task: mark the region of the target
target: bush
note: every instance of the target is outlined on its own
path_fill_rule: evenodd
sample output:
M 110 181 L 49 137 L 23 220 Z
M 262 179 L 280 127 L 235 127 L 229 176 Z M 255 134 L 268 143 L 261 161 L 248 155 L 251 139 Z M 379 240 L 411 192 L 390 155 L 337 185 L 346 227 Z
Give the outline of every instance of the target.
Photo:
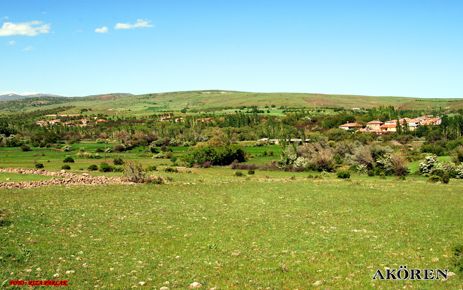
M 98 170 L 98 166 L 94 164 L 90 165 L 89 165 L 87 169 L 90 171 L 94 171 Z
M 259 167 L 255 164 L 241 164 L 236 161 L 235 161 L 230 165 L 231 169 L 249 170 L 254 170 L 258 168 Z
M 431 173 L 432 169 L 437 165 L 437 160 L 435 155 L 429 155 L 427 156 L 426 156 L 424 161 L 422 161 L 419 165 L 419 172 L 422 174 L 427 174 Z
M 155 184 L 164 184 L 165 182 L 165 181 L 162 177 L 158 176 L 156 177 L 151 177 L 146 180 L 146 183 Z
M 168 167 L 164 169 L 165 172 L 176 173 L 178 173 L 178 169 L 176 168 L 170 167 Z
M 124 169 L 124 179 L 130 182 L 139 183 L 143 183 L 147 182 L 146 174 L 141 164 L 136 162 L 130 161 L 129 161 L 125 164 Z
M 184 160 L 188 166 L 198 165 L 199 166 L 203 165 L 207 161 L 211 162 L 211 165 L 230 165 L 233 161 L 242 162 L 246 161 L 246 157 L 245 153 L 241 148 L 232 146 L 227 146 L 215 147 L 207 146 L 194 149 L 184 156 Z
M 28 145 L 24 144 L 20 146 L 21 150 L 24 152 L 32 151 L 30 147 Z
M 68 156 L 64 158 L 63 162 L 66 163 L 73 163 L 75 162 L 73 158 L 70 156 Z
M 439 182 L 441 181 L 441 177 L 436 175 L 433 175 L 428 178 L 428 182 L 434 183 Z
M 406 160 L 402 155 L 398 154 L 391 154 L 389 158 L 390 166 L 390 171 L 396 176 L 406 176 L 409 172 L 406 162 Z
M 94 151 L 97 153 L 103 153 L 104 151 L 104 149 L 102 148 L 98 148 Z
M 450 179 L 450 177 L 448 173 L 445 173 L 441 178 L 442 183 L 447 184 L 449 183 Z
M 157 169 L 158 168 L 154 165 L 149 165 L 151 166 L 148 166 L 146 170 L 149 171 L 156 171 Z
M 233 174 L 238 177 L 244 176 L 244 175 L 241 171 L 237 171 Z
M 155 154 L 159 153 L 159 149 L 155 146 L 150 146 L 149 149 L 150 152 Z
M 44 167 L 43 163 L 35 163 L 35 168 L 40 169 L 44 168 Z
M 123 152 L 127 150 L 126 146 L 122 144 L 117 144 L 119 145 L 115 145 L 113 148 L 113 151 L 116 152 Z
M 119 157 L 113 159 L 113 164 L 116 165 L 123 165 L 124 163 L 123 159 Z
M 438 156 L 442 156 L 445 155 L 446 151 L 446 150 L 443 146 L 433 143 L 435 144 L 428 144 L 422 145 L 421 150 L 421 152 L 425 153 L 429 153 L 434 154 Z
M 337 172 L 337 177 L 341 179 L 350 179 L 350 175 L 351 176 L 349 171 L 345 170 L 341 170 Z
M 124 168 L 121 166 L 114 166 L 113 168 L 113 172 L 124 172 Z
M 463 273 L 463 244 L 462 244 L 455 246 L 453 249 L 453 256 L 451 260 L 453 265 L 458 272 Z
M 255 174 L 255 170 L 250 169 L 249 171 L 248 169 L 248 175 L 254 175 Z
M 104 172 L 111 172 L 113 171 L 113 167 L 108 164 L 109 163 L 103 162 L 102 162 L 99 167 L 99 171 Z
M 65 170 L 69 170 L 72 168 L 68 165 L 66 164 L 62 166 L 61 169 Z
M 455 163 L 459 164 L 462 163 L 463 163 L 463 146 L 460 146 L 455 150 L 453 160 L 454 158 Z

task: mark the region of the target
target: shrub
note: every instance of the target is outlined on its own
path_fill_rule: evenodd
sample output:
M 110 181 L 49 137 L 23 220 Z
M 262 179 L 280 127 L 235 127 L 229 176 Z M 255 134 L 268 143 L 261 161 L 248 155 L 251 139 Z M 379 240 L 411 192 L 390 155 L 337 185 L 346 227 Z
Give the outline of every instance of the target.
M 244 175 L 241 171 L 237 171 L 233 174 L 238 177 L 244 176 Z
M 211 161 L 208 161 L 204 162 L 201 166 L 201 167 L 206 168 L 210 168 L 212 165 Z
M 108 164 L 109 163 L 103 162 L 101 162 L 99 167 L 99 171 L 104 172 L 111 172 L 113 171 L 113 167 Z
M 65 170 L 69 170 L 72 168 L 68 165 L 66 164 L 62 166 L 61 169 Z
M 245 164 L 239 163 L 236 161 L 235 161 L 230 165 L 231 169 L 249 170 L 254 170 L 258 168 L 258 166 L 254 164 Z
M 422 161 L 419 165 L 419 172 L 422 174 L 427 174 L 431 173 L 432 169 L 437 165 L 437 160 L 435 155 L 429 155 L 427 156 L 426 156 L 424 161 Z
M 170 156 L 170 160 L 173 164 L 174 163 L 177 161 L 177 157 L 176 156 L 172 156 L 171 158 Z
M 441 178 L 442 183 L 447 184 L 449 183 L 450 179 L 450 177 L 448 173 L 445 173 Z
M 207 146 L 194 149 L 184 156 L 184 160 L 187 164 L 189 166 L 197 165 L 200 166 L 208 161 L 213 165 L 230 165 L 233 161 L 242 162 L 246 161 L 245 153 L 242 149 L 237 147 L 229 146 L 215 147 Z
M 255 170 L 250 169 L 249 171 L 248 169 L 248 175 L 254 175 L 255 174 Z
M 428 182 L 430 182 L 434 183 L 439 182 L 441 181 L 441 177 L 439 176 L 433 175 L 428 178 Z
M 453 265 L 458 272 L 463 273 L 463 244 L 462 244 L 455 246 L 453 249 L 453 256 L 451 260 Z
M 396 176 L 406 176 L 409 172 L 406 162 L 406 160 L 402 155 L 398 154 L 391 154 L 389 158 L 390 166 L 390 171 Z
M 341 170 L 337 172 L 337 177 L 341 179 L 350 179 L 350 175 L 351 176 L 349 171 L 345 170 Z
M 124 179 L 130 182 L 138 183 L 142 183 L 147 182 L 146 174 L 141 164 L 136 162 L 130 161 L 126 162 L 126 163 L 124 167 Z
M 115 145 L 113 148 L 113 151 L 116 152 L 123 152 L 127 150 L 126 146 L 122 144 L 117 144 L 119 145 Z
M 156 171 L 157 169 L 158 168 L 154 165 L 149 165 L 151 166 L 148 166 L 146 170 L 149 171 Z
M 459 164 L 462 163 L 463 163 L 463 146 L 460 146 L 455 150 L 453 160 L 454 158 L 455 163 Z
M 35 163 L 35 168 L 39 169 L 44 168 L 44 167 L 43 163 Z
M 104 151 L 104 149 L 102 148 L 98 148 L 94 151 L 97 153 L 103 153 Z
M 455 178 L 459 179 L 463 179 L 463 164 L 458 165 L 455 169 Z
M 165 182 L 165 181 L 162 177 L 158 176 L 154 177 L 151 177 L 147 179 L 146 183 L 157 184 L 164 184 Z
M 10 219 L 10 212 L 5 209 L 1 209 L 0 207 L 0 227 L 7 226 L 11 225 L 12 223 Z
M 90 171 L 94 171 L 98 170 L 98 166 L 94 164 L 90 165 L 89 165 L 87 169 Z
M 30 146 L 29 146 L 25 144 L 21 145 L 20 147 L 23 152 L 27 152 L 32 150 L 31 149 Z
M 438 156 L 442 156 L 445 155 L 446 151 L 446 149 L 442 146 L 438 144 L 434 143 L 435 144 L 428 144 L 422 145 L 421 150 L 421 152 L 434 154 Z
M 168 167 L 164 169 L 165 172 L 176 173 L 178 173 L 178 169 L 176 168 L 170 167 Z
M 113 164 L 116 165 L 123 165 L 124 163 L 123 159 L 119 157 L 113 159 Z
M 68 156 L 64 158 L 63 162 L 66 163 L 73 163 L 75 162 L 73 158 L 70 156 Z
M 155 146 L 150 146 L 149 149 L 150 152 L 155 154 L 159 153 L 159 149 Z
M 124 172 L 124 168 L 121 166 L 114 166 L 113 168 L 113 172 Z

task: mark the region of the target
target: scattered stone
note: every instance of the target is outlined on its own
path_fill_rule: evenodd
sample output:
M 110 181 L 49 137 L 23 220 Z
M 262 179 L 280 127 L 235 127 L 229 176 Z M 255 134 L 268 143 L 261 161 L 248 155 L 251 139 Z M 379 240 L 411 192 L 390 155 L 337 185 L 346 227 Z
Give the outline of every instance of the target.
M 94 185 L 117 184 L 134 184 L 134 183 L 125 181 L 118 177 L 96 176 L 92 176 L 87 173 L 81 174 L 76 174 L 64 171 L 56 172 L 48 171 L 44 170 L 15 168 L 0 168 L 0 172 L 24 174 L 31 174 L 49 176 L 53 177 L 52 179 L 39 181 L 6 182 L 0 182 L 0 188 L 13 189 L 23 189 L 39 187 L 43 186 L 56 185 Z
M 202 284 L 198 282 L 194 282 L 189 285 L 189 289 L 197 289 L 202 287 Z
M 315 282 L 312 284 L 312 285 L 316 287 L 320 286 L 320 284 L 321 286 L 323 282 L 319 280 Z
M 164 286 L 159 289 L 160 290 L 169 290 L 169 287 L 165 286 Z

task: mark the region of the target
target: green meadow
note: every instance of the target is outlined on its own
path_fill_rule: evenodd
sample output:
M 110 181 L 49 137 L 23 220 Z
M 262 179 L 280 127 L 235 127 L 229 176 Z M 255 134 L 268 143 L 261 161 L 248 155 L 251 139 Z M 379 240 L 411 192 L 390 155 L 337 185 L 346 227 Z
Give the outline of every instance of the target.
M 200 282 L 204 289 L 305 289 L 316 287 L 323 289 L 369 289 L 374 288 L 457 289 L 463 285 L 462 275 L 453 264 L 454 247 L 463 242 L 463 181 L 452 179 L 449 184 L 428 183 L 426 178 L 412 175 L 403 180 L 393 177 L 380 178 L 354 174 L 349 181 L 338 179 L 335 174 L 308 172 L 257 171 L 251 175 L 242 169 L 244 176 L 235 176 L 235 170 L 225 167 L 181 169 L 179 173 L 164 172 L 163 167 L 174 166 L 171 160 L 150 158 L 142 149 L 124 153 L 111 153 L 99 160 L 77 158 L 76 149 L 92 150 L 107 144 L 84 143 L 72 145 L 76 150 L 70 152 L 34 148 L 29 152 L 0 148 L 0 167 L 34 168 L 34 161 L 43 162 L 47 170 L 60 170 L 64 156 L 73 156 L 76 162 L 70 164 L 73 172 L 87 172 L 88 165 L 119 157 L 140 161 L 144 166 L 157 165 L 159 170 L 149 174 L 172 178 L 163 185 L 57 186 L 12 190 L 0 189 L 0 207 L 4 216 L 0 232 L 0 285 L 7 286 L 11 279 L 36 280 L 68 280 L 72 289 L 106 288 L 111 289 L 147 288 L 186 289 L 193 282 Z M 397 268 L 401 265 L 419 269 L 447 269 L 457 274 L 444 281 L 372 281 L 376 269 Z M 278 146 L 244 147 L 251 156 L 250 163 L 266 163 L 279 157 Z M 1 173 L 0 181 L 35 180 L 48 177 Z M 180 157 L 187 147 L 176 147 L 173 154 Z M 89 172 L 93 174 L 117 175 L 122 173 Z M 275 152 L 273 157 L 262 152 Z

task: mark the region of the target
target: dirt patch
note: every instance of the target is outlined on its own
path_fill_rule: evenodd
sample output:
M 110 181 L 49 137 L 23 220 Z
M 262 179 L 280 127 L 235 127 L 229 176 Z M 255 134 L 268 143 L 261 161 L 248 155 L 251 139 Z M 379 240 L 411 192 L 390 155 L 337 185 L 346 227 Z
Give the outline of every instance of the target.
M 134 183 L 125 181 L 120 177 L 92 176 L 88 173 L 76 174 L 64 171 L 54 172 L 41 169 L 4 168 L 0 168 L 0 172 L 6 173 L 31 174 L 49 176 L 53 177 L 52 179 L 40 181 L 5 182 L 0 182 L 0 188 L 13 189 L 33 188 L 37 187 L 53 185 L 96 185 L 119 184 L 129 185 Z

